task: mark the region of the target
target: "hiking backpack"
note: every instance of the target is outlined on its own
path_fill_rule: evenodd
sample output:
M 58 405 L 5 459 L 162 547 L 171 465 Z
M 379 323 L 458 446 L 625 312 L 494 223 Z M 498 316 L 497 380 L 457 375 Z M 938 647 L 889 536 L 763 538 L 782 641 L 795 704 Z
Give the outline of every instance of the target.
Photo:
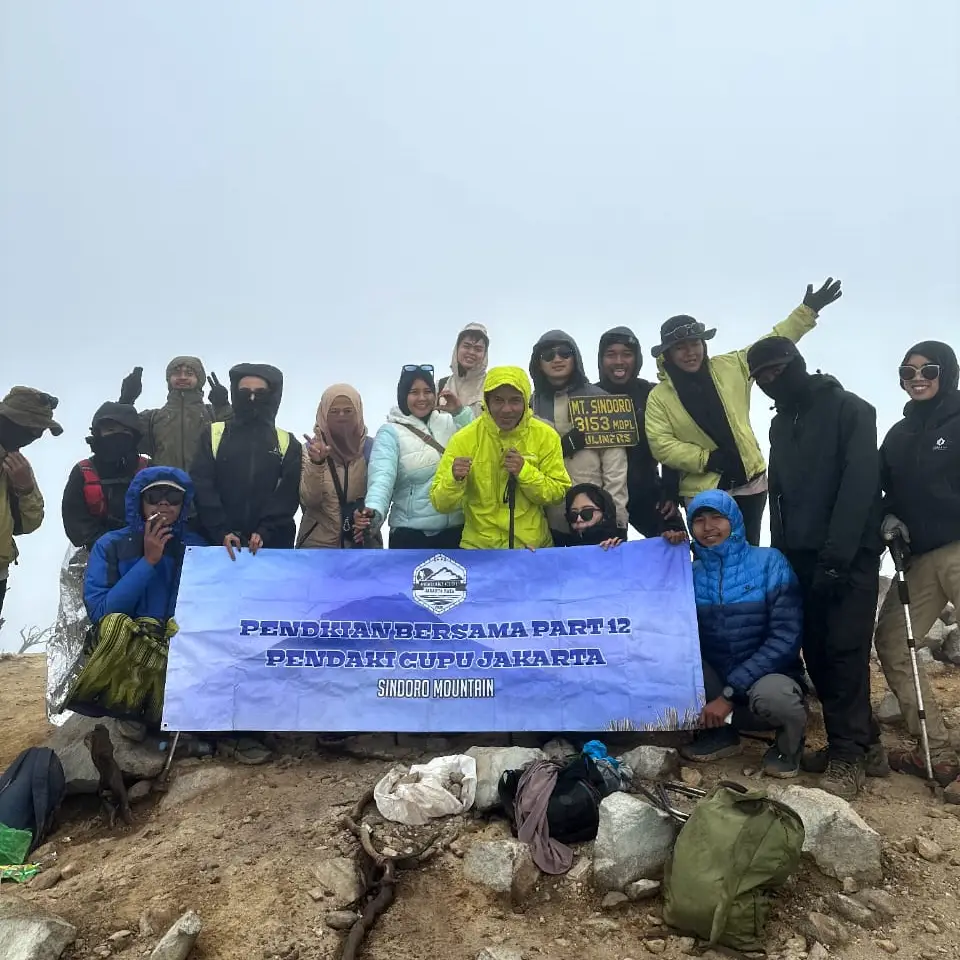
M 722 782 L 704 799 L 699 802 L 682 828 L 665 871 L 663 919 L 667 925 L 739 951 L 763 950 L 765 927 L 770 910 L 769 893 L 783 885 L 799 866 L 804 837 L 803 822 L 791 808 L 767 797 L 764 790 L 749 790 L 736 783 Z
M 29 831 L 34 838 L 27 852 L 32 852 L 44 841 L 52 829 L 55 816 L 65 796 L 65 777 L 61 762 L 52 749 L 32 747 L 22 752 L 0 777 L 0 824 L 13 830 Z
M 91 516 L 98 519 L 106 519 L 108 511 L 108 506 L 104 489 L 104 485 L 128 485 L 130 481 L 129 477 L 120 478 L 104 481 L 99 475 L 94 465 L 90 459 L 84 459 L 78 463 L 83 479 L 83 496 L 86 507 Z M 139 456 L 136 473 L 151 465 L 151 461 L 143 456 Z

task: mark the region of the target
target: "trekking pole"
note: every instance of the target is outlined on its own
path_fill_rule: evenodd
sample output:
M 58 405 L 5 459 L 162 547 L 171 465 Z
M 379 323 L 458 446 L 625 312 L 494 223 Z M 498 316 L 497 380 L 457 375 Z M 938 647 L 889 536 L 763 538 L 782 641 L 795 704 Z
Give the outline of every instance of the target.
M 905 575 L 905 561 L 903 543 L 898 536 L 889 542 L 889 549 L 894 562 L 899 598 L 903 608 L 905 618 L 907 647 L 909 651 L 918 711 L 922 745 L 928 781 L 931 786 L 935 786 L 932 761 L 929 743 L 917 655 L 916 641 L 914 636 L 910 605 L 909 587 Z
M 169 777 L 170 770 L 179 741 L 181 732 L 177 730 L 174 735 L 172 743 L 170 746 L 168 755 L 162 771 L 158 779 L 159 784 L 165 784 Z
M 509 549 L 513 550 L 515 545 L 515 518 L 516 496 L 517 479 L 513 474 L 509 474 L 507 484 L 507 498 L 509 514 L 508 539 L 508 543 Z

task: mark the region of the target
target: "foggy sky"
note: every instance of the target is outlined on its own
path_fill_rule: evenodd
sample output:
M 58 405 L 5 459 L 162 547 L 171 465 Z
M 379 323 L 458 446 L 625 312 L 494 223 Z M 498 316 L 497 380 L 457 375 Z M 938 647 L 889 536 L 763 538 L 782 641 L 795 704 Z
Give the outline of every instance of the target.
M 279 424 L 299 434 L 311 429 L 324 386 L 345 379 L 361 389 L 372 434 L 392 404 L 401 363 L 429 361 L 445 369 L 457 328 L 472 320 L 491 328 L 491 362 L 526 364 L 539 333 L 559 326 L 576 335 L 593 374 L 598 335 L 613 324 L 631 324 L 648 354 L 665 317 L 686 312 L 719 329 L 712 353 L 743 347 L 798 305 L 807 283 L 842 277 L 845 294 L 801 346 L 811 368 L 821 367 L 877 405 L 881 434 L 897 419 L 904 400 L 895 372 L 905 348 L 920 338 L 959 339 L 960 7 L 951 2 L 833 4 L 574 2 L 212 2 L 68 2 L 45 4 L 0 0 L 0 300 L 3 392 L 19 382 L 58 394 L 65 435 L 45 438 L 27 450 L 48 503 L 42 530 L 19 540 L 21 563 L 11 571 L 1 648 L 15 645 L 19 628 L 55 617 L 58 566 L 66 548 L 59 502 L 70 466 L 89 452 L 84 442 L 92 413 L 134 365 L 145 366 L 143 405 L 164 402 L 163 367 L 176 354 L 197 354 L 223 378 L 236 361 L 273 362 L 287 377 Z M 769 401 L 755 394 L 754 426 L 765 446 Z

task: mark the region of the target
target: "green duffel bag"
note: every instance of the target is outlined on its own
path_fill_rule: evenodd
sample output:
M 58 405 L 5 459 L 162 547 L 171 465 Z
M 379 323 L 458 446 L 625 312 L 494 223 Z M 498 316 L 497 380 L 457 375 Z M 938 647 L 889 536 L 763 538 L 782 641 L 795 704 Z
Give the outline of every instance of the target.
M 743 952 L 763 949 L 763 934 L 770 910 L 769 894 L 783 885 L 798 867 L 804 840 L 804 828 L 798 815 L 785 805 L 769 798 L 764 790 L 747 790 L 738 784 L 723 782 L 699 802 L 680 832 L 671 859 L 664 874 L 664 923 L 684 932 Z

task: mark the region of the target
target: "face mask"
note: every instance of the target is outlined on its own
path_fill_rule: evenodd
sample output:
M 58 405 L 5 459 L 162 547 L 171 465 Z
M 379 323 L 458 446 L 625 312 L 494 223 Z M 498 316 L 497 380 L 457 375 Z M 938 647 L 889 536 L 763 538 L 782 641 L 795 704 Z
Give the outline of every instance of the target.
M 800 358 L 796 358 L 788 364 L 778 376 L 771 382 L 758 385 L 764 393 L 778 404 L 787 403 L 801 398 L 806 392 L 808 379 L 805 362 Z
M 0 445 L 8 452 L 14 452 L 20 450 L 41 437 L 42 431 L 22 426 L 4 417 L 0 417 Z
M 116 464 L 135 457 L 137 453 L 138 445 L 136 438 L 130 434 L 122 433 L 116 433 L 108 435 L 92 437 L 89 442 L 94 455 L 106 462 Z
M 234 407 L 234 415 L 243 422 L 249 422 L 269 420 L 272 415 L 267 401 L 268 395 L 266 391 L 253 391 L 241 388 L 237 393 L 237 401 Z

